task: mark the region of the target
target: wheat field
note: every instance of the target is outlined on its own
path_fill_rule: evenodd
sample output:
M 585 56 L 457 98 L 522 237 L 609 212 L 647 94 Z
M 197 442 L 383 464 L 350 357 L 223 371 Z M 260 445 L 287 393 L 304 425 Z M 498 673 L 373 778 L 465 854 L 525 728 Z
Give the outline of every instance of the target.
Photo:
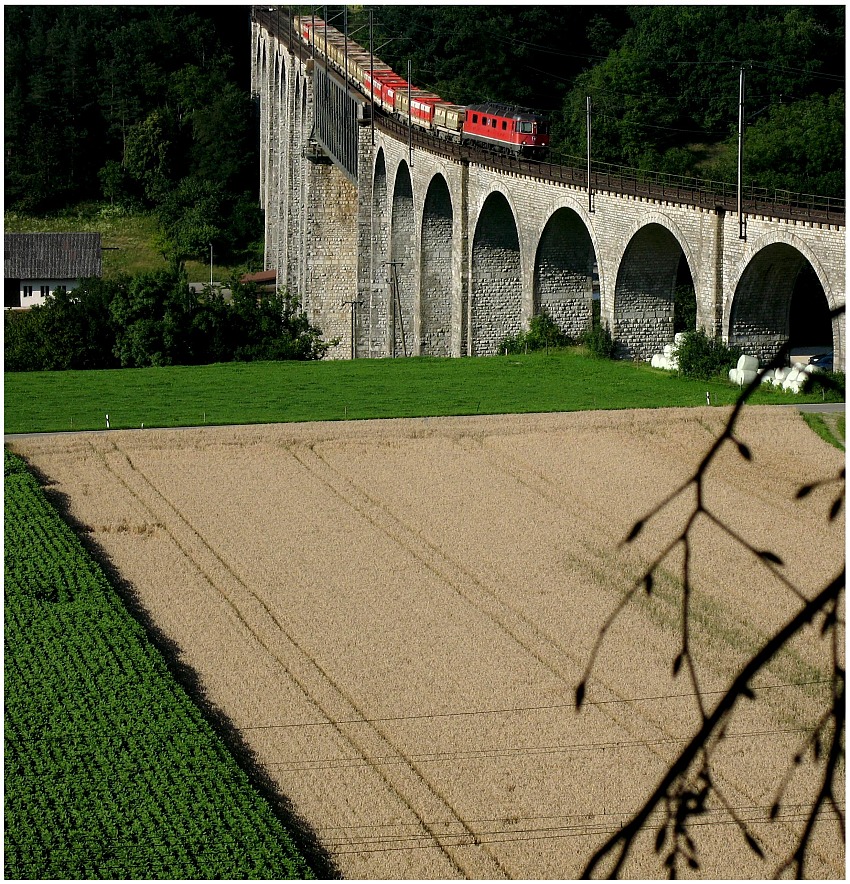
M 657 570 L 654 593 L 637 595 L 607 633 L 588 685 L 585 707 L 577 714 L 573 698 L 600 628 L 649 561 L 680 532 L 694 497 L 689 493 L 653 518 L 633 544 L 621 545 L 632 525 L 689 476 L 729 415 L 728 409 L 703 408 L 132 431 L 7 439 L 49 482 L 49 489 L 132 587 L 135 596 L 199 678 L 207 699 L 226 714 L 280 790 L 314 831 L 345 878 L 573 879 L 596 847 L 635 810 L 693 730 L 697 708 L 687 676 L 671 674 L 680 647 L 680 552 Z M 694 832 L 703 878 L 769 878 L 802 826 L 799 809 L 811 793 L 819 769 L 801 764 L 774 823 L 766 817 L 791 758 L 828 697 L 829 648 L 814 628 L 797 639 L 760 677 L 756 701 L 740 707 L 718 752 L 718 782 L 729 805 L 751 825 L 767 856 L 761 863 L 722 809 L 714 803 Z M 781 556 L 784 575 L 810 595 L 838 572 L 844 557 L 844 522 L 826 522 L 835 487 L 795 500 L 799 485 L 838 473 L 844 456 L 815 437 L 792 408 L 752 407 L 743 415 L 739 436 L 754 453 L 748 463 L 728 444 L 709 474 L 705 503 L 747 541 Z M 795 610 L 795 596 L 705 518 L 693 527 L 691 636 L 700 684 L 709 707 L 750 653 Z M 844 877 L 844 846 L 838 826 L 830 819 L 817 826 L 810 876 Z M 624 871 L 633 878 L 663 877 L 651 830 L 638 844 Z

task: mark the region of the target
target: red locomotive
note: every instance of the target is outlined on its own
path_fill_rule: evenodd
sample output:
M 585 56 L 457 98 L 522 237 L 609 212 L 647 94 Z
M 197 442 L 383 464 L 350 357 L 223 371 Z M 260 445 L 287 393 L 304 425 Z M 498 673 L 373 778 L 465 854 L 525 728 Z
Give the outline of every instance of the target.
M 296 30 L 313 51 L 343 73 L 347 73 L 378 106 L 404 121 L 433 133 L 439 137 L 461 143 L 476 143 L 501 152 L 538 159 L 546 155 L 549 143 L 549 129 L 545 118 L 537 114 L 507 105 L 493 103 L 463 107 L 444 101 L 437 95 L 420 89 L 410 84 L 380 60 L 370 58 L 369 53 L 352 41 L 346 42 L 343 34 L 322 20 L 304 16 L 295 16 Z
M 549 142 L 548 124 L 542 116 L 506 105 L 492 103 L 480 105 L 468 106 L 463 127 L 464 140 L 472 140 L 520 155 L 538 158 L 545 155 Z

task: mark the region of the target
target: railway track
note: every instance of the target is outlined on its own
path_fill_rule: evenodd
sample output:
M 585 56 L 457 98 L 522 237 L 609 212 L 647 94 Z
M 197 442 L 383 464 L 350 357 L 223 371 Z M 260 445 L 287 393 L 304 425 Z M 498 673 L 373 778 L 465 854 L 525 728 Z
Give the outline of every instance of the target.
M 375 106 L 373 110 L 375 126 L 403 142 L 410 142 L 414 147 L 462 162 L 473 163 L 516 174 L 584 189 L 588 186 L 586 168 L 515 157 L 464 144 L 458 144 L 405 125 Z M 678 181 L 671 175 L 607 166 L 591 170 L 590 185 L 595 192 L 601 191 L 647 199 L 671 202 L 716 211 L 737 212 L 737 192 L 734 185 L 690 179 Z M 845 226 L 845 203 L 838 199 L 749 188 L 744 194 L 743 209 L 748 215 L 757 215 L 817 224 Z M 252 17 L 271 34 L 286 43 L 290 51 L 303 61 L 311 57 L 309 50 L 298 37 L 288 16 L 277 9 L 273 12 L 267 8 L 253 7 Z M 355 82 L 349 79 L 350 87 L 368 99 Z

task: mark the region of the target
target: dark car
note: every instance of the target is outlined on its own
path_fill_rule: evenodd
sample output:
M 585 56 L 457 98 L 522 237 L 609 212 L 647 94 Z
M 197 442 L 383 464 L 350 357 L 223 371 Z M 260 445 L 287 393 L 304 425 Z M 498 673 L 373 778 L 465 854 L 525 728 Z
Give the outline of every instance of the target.
M 819 369 L 829 371 L 833 371 L 833 352 L 814 356 L 809 359 L 809 365 L 815 366 Z

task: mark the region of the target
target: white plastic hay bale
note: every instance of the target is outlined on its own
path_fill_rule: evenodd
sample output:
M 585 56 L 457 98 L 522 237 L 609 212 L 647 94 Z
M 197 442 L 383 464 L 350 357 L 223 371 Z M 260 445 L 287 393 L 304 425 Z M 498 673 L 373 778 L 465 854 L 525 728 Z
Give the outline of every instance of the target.
M 782 386 L 783 390 L 796 394 L 800 393 L 803 385 L 803 382 L 799 380 L 795 380 L 791 381 L 788 380 L 784 381 Z
M 669 343 L 664 346 L 663 351 L 664 356 L 668 357 L 668 358 L 674 355 L 675 349 L 674 345 Z
M 730 382 L 736 385 L 738 384 L 738 368 L 734 368 L 729 370 L 728 378 Z
M 775 376 L 773 371 L 766 371 L 762 376 L 760 382 L 763 385 L 767 384 L 771 384 L 771 385 L 775 383 Z
M 757 370 L 737 369 L 737 382 L 739 386 L 744 386 L 749 384 L 754 380 L 757 375 Z
M 741 355 L 738 360 L 737 367 L 738 370 L 751 371 L 757 371 L 759 367 L 759 362 L 756 357 L 745 355 Z
M 818 372 L 820 370 L 817 365 L 807 364 L 801 368 L 801 372 L 802 372 L 808 375 Z
M 650 365 L 654 368 L 660 368 L 664 367 L 665 358 L 663 354 L 654 354 L 651 358 Z
M 677 347 L 682 344 L 685 339 L 686 333 L 684 332 L 679 332 L 674 335 L 674 346 Z
M 781 384 L 786 378 L 791 371 L 791 367 L 782 367 L 774 370 L 774 376 L 777 381 Z
M 679 366 L 678 356 L 674 353 L 673 355 L 668 358 L 668 365 L 670 370 L 678 370 Z

